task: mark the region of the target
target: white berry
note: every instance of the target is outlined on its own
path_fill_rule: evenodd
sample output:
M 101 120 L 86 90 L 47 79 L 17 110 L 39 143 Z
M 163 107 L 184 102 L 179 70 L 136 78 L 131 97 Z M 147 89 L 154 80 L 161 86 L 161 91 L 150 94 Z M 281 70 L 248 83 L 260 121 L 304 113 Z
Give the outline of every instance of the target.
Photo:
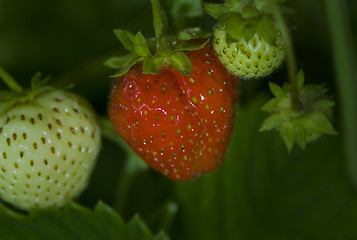
M 6 202 L 25 210 L 36 207 L 42 208 L 53 206 L 62 207 L 67 201 L 76 197 L 84 190 L 88 183 L 90 175 L 95 165 L 96 159 L 99 152 L 101 139 L 100 133 L 93 110 L 83 98 L 63 90 L 46 90 L 28 101 L 19 103 L 8 110 L 0 117 L 0 197 Z

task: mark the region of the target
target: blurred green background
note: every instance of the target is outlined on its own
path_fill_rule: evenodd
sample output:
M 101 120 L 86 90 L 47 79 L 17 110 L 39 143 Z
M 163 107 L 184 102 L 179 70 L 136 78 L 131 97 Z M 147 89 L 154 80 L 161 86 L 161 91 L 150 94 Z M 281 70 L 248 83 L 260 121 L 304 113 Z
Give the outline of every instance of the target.
M 325 83 L 336 102 L 334 125 L 340 134 L 336 136 L 326 136 L 311 144 L 304 151 L 295 147 L 289 155 L 277 132 L 257 133 L 265 115 L 259 108 L 269 99 L 268 80 L 281 84 L 287 79 L 285 66 L 265 79 L 241 83 L 240 93 L 241 97 L 237 110 L 235 130 L 226 160 L 218 171 L 184 183 L 176 183 L 137 163 L 135 158 L 127 157 L 125 151 L 113 141 L 104 138 L 102 151 L 88 188 L 77 202 L 92 209 L 100 199 L 108 204 L 127 221 L 138 213 L 155 234 L 162 229 L 173 239 L 314 239 L 357 239 L 357 197 L 351 174 L 357 174 L 357 169 L 351 169 L 351 163 L 346 160 L 344 118 L 349 115 L 343 114 L 344 104 L 336 75 L 331 35 L 331 26 L 328 21 L 325 1 L 291 0 L 286 4 L 294 9 L 295 13 L 287 18 L 296 52 L 298 67 L 304 69 L 307 83 Z M 98 113 L 105 116 L 111 83 L 109 76 L 114 71 L 101 64 L 109 57 L 126 52 L 114 36 L 112 29 L 123 28 L 135 32 L 139 30 L 147 37 L 153 36 L 151 6 L 149 0 L 26 0 L 0 0 L 0 64 L 25 86 L 30 86 L 30 77 L 38 71 L 53 76 L 53 83 L 64 86 L 74 83 L 73 90 L 88 98 Z M 198 25 L 209 31 L 215 22 L 202 11 L 200 1 L 161 0 L 167 12 L 171 33 L 185 25 L 192 26 Z M 348 0 L 343 13 L 348 23 L 347 29 L 352 30 L 349 35 L 351 43 L 356 45 L 357 33 L 357 1 Z M 356 56 L 355 49 L 350 48 L 350 54 Z M 1 89 L 6 87 L 0 83 Z

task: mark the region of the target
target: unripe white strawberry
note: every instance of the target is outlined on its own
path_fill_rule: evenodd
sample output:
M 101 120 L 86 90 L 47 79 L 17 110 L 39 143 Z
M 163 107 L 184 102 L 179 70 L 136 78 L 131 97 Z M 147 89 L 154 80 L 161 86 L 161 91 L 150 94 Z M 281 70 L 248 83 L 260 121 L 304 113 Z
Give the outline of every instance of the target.
M 100 148 L 101 136 L 92 108 L 83 98 L 67 91 L 55 89 L 45 89 L 15 104 L 0 115 L 0 195 L 1 199 L 21 209 L 28 209 L 36 207 L 42 208 L 53 206 L 62 206 L 65 202 L 78 196 L 86 188 Z
M 231 73 L 244 79 L 257 78 L 265 77 L 270 74 L 280 66 L 285 58 L 287 45 L 286 36 L 286 32 L 284 29 L 284 19 L 280 16 L 283 12 L 289 13 L 288 9 L 279 5 L 285 0 L 260 0 L 248 1 L 232 0 L 227 1 L 223 4 L 204 4 L 207 12 L 218 21 L 214 28 L 213 40 L 214 48 L 220 60 Z
M 240 77 L 247 78 L 258 78 L 266 76 L 270 74 L 280 66 L 285 57 L 285 48 L 280 34 L 277 34 L 277 36 L 275 44 L 268 44 L 257 32 L 253 37 L 247 41 L 243 38 L 238 41 L 234 41 L 230 42 L 227 38 L 226 27 L 221 25 L 214 30 L 214 48 L 220 60 L 230 72 Z

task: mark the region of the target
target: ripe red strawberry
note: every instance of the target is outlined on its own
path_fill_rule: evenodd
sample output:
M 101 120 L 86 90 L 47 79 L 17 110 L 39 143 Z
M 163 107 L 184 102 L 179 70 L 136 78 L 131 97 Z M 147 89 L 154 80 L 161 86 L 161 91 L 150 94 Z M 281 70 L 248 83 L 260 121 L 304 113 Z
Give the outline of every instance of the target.
M 221 164 L 225 156 L 232 131 L 235 113 L 234 107 L 237 97 L 238 79 L 229 73 L 219 61 L 210 43 L 200 50 L 185 51 L 192 64 L 192 72 L 185 76 L 170 65 L 163 66 L 155 75 L 142 73 L 142 63 L 138 63 L 123 76 L 116 78 L 111 95 L 109 107 L 109 117 L 115 129 L 142 158 L 156 170 L 175 180 L 182 181 L 197 177 L 201 173 L 211 172 Z

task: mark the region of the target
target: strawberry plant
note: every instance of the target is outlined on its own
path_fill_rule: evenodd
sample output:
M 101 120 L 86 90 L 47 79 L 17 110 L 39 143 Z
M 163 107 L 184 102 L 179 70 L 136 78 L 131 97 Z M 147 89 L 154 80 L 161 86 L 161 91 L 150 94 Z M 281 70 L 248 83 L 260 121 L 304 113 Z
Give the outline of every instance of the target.
M 98 1 L 2 0 L 0 6 L 0 64 L 17 79 L 18 84 L 5 71 L 1 71 L 0 92 L 0 188 L 0 224 L 1 240 L 34 239 L 186 239 L 270 239 L 332 239 L 355 240 L 357 216 L 357 164 L 356 33 L 356 2 L 351 0 L 294 1 L 282 0 L 220 0 Z M 99 142 L 99 128 L 102 135 L 100 150 L 88 169 L 79 163 L 90 154 L 78 150 L 91 146 L 93 154 L 97 148 L 85 130 L 83 134 L 80 126 L 96 131 L 95 142 Z M 51 74 L 51 87 L 37 74 L 32 81 L 28 77 L 38 70 Z M 84 103 L 85 108 L 77 114 L 69 109 Z M 75 155 L 77 160 L 73 166 L 68 160 Z M 53 96 L 61 97 L 62 102 L 52 101 Z M 62 116 L 63 109 L 68 109 L 69 115 Z M 60 118 L 63 129 L 55 122 Z M 21 88 L 32 85 L 29 91 Z M 94 118 L 86 119 L 85 113 Z M 79 181 L 80 174 L 86 181 Z M 62 159 L 65 150 L 67 160 Z

